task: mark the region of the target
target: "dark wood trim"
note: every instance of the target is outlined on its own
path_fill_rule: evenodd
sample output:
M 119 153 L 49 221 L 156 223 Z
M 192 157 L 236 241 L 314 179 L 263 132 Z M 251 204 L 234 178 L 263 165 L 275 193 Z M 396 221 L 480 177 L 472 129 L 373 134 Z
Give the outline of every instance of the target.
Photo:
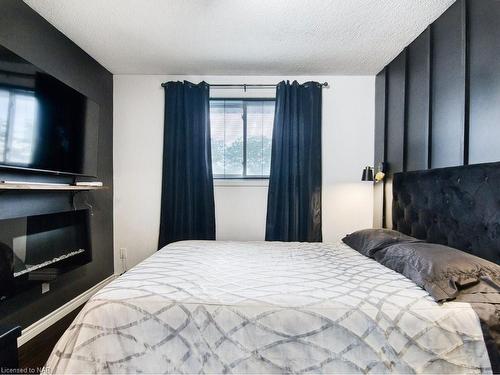
M 402 170 L 404 173 L 407 169 L 408 147 L 408 104 L 408 89 L 409 73 L 408 75 L 409 67 L 408 49 L 407 47 L 403 50 L 404 54 L 404 74 L 403 97 L 403 111 L 404 109 L 403 118 L 403 152 Z
M 387 138 L 388 122 L 387 118 L 388 108 L 388 93 L 389 89 L 388 84 L 388 71 L 386 66 L 383 70 L 384 72 L 384 85 L 385 89 L 384 102 L 384 107 L 383 111 L 384 115 L 384 134 L 383 155 L 383 161 L 387 163 Z
M 431 169 L 432 155 L 432 125 L 433 121 L 432 110 L 433 92 L 432 88 L 433 80 L 433 71 L 432 67 L 433 55 L 433 29 L 432 24 L 427 27 L 429 33 L 428 42 L 429 43 L 428 47 L 429 51 L 427 64 L 428 72 L 428 130 L 427 159 L 427 169 Z
M 387 164 L 387 142 L 388 120 L 388 92 L 389 88 L 388 85 L 388 81 L 387 66 L 384 69 L 384 81 L 385 81 L 384 85 L 385 89 L 384 106 L 384 147 L 383 160 L 386 165 L 386 169 L 391 168 Z M 383 180 L 382 191 L 383 198 L 382 205 L 382 226 L 386 228 L 386 204 L 385 183 L 386 185 L 385 179 Z
M 469 51 L 470 39 L 468 9 L 468 0 L 462 0 L 462 27 L 463 45 L 464 85 L 464 123 L 463 146 L 463 165 L 469 165 L 469 144 L 470 122 L 470 58 Z

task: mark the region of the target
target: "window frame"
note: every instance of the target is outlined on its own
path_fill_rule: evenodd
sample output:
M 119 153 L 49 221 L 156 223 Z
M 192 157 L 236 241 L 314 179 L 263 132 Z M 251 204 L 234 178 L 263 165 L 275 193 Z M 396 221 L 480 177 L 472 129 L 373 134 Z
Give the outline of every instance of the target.
M 213 174 L 213 179 L 216 180 L 269 180 L 269 176 L 247 175 L 247 108 L 247 102 L 270 101 L 276 103 L 276 98 L 274 97 L 248 98 L 236 97 L 210 97 L 209 100 L 210 102 L 215 101 L 239 101 L 243 102 L 243 175 L 220 175 Z

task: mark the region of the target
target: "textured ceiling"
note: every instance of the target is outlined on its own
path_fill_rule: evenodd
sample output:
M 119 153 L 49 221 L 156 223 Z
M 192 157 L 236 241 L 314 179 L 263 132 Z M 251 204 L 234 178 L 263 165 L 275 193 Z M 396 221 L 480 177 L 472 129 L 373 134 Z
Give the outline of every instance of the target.
M 455 1 L 453 0 L 26 0 L 24 1 L 114 74 L 177 74 L 274 75 L 375 74 Z

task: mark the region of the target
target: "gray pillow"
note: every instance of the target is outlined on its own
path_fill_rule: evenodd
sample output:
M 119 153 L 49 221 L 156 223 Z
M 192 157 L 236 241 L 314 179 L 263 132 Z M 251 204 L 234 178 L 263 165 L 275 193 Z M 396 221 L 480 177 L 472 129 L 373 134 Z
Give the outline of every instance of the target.
M 405 276 L 427 291 L 436 301 L 444 301 L 454 299 L 470 302 L 500 303 L 500 266 L 496 264 L 460 250 L 442 245 L 422 242 L 394 244 L 375 253 L 374 257 L 379 263 Z
M 397 243 L 420 242 L 418 239 L 408 236 L 396 231 L 387 229 L 364 229 L 352 233 L 344 237 L 342 240 L 346 244 L 364 255 L 372 258 L 376 252 L 386 247 Z

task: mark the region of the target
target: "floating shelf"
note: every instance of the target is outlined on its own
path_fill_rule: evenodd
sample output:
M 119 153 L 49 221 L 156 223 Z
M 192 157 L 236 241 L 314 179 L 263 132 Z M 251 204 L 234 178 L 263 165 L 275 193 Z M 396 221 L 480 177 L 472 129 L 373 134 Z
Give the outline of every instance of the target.
M 22 184 L 0 183 L 0 190 L 43 190 L 50 191 L 54 190 L 63 191 L 79 191 L 100 190 L 107 188 L 104 186 L 88 186 L 66 185 L 42 184 L 28 184 L 30 183 Z

